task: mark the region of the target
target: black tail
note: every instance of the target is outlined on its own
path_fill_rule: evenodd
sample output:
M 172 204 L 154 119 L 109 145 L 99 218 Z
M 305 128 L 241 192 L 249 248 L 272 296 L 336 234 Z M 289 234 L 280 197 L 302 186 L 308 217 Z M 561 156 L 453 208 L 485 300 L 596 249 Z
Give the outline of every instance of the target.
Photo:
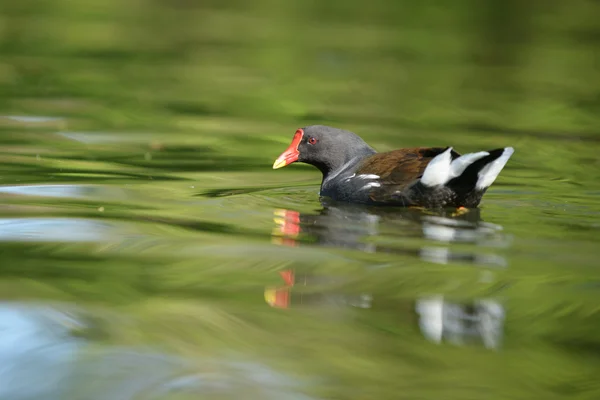
M 486 190 L 495 180 L 515 150 L 511 147 L 507 147 L 488 151 L 488 155 L 480 158 L 468 165 L 461 174 L 449 180 L 446 185 L 450 188 L 459 193 L 472 192 L 470 191 L 482 192 Z M 468 154 L 461 157 L 469 156 Z

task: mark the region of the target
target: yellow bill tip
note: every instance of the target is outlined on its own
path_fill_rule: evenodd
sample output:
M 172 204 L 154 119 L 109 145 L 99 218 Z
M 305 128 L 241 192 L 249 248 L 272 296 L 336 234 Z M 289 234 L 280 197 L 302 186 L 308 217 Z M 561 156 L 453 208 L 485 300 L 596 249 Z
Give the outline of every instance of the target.
M 273 169 L 278 169 L 283 167 L 287 165 L 286 162 L 287 161 L 283 158 L 279 158 L 274 162 L 273 167 Z

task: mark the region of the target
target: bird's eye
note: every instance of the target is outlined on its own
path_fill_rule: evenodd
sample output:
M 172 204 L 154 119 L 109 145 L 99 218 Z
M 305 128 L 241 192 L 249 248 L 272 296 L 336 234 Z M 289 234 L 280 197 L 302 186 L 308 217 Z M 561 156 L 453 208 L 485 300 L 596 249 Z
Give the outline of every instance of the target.
M 314 137 L 310 137 L 308 140 L 308 143 L 312 145 L 315 145 L 316 144 L 318 140 Z

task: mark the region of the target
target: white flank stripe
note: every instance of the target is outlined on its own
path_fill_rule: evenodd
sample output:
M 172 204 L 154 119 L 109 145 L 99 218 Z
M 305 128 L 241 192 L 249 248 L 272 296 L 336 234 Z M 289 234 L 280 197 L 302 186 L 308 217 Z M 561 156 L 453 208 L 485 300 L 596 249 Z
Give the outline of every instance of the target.
M 380 183 L 376 182 L 371 182 L 362 187 L 361 190 L 373 188 L 371 187 L 380 187 L 381 185 Z
M 361 174 L 363 175 L 358 175 L 357 178 L 366 179 L 377 179 L 381 178 L 377 175 L 373 174 Z
M 340 173 L 345 172 L 345 169 L 357 160 L 357 156 L 344 164 L 334 173 L 330 175 L 327 179 L 323 181 L 323 185 L 335 179 Z
M 352 174 L 352 175 L 346 178 L 344 178 L 344 181 L 347 182 L 351 180 L 351 179 L 355 177 L 355 174 Z

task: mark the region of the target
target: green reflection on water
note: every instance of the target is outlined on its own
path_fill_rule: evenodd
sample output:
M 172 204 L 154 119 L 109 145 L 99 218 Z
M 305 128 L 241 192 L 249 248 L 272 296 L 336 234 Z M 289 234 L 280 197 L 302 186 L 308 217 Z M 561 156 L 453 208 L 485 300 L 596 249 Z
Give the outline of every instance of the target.
M 533 4 L 515 1 L 457 2 L 439 5 L 378 0 L 370 3 L 297 1 L 213 2 L 103 2 L 60 0 L 50 3 L 37 1 L 2 5 L 0 43 L 0 235 L 0 298 L 8 300 L 74 303 L 95 317 L 93 327 L 76 332 L 107 351 L 114 345 L 152 347 L 198 360 L 224 354 L 259 360 L 286 374 L 308 379 L 303 391 L 326 398 L 494 398 L 598 398 L 598 297 L 599 161 L 598 152 L 600 114 L 597 43 L 600 6 L 595 2 Z M 299 164 L 272 172 L 272 162 L 288 144 L 296 128 L 319 122 L 355 131 L 380 151 L 418 145 L 451 145 L 462 152 L 512 145 L 517 151 L 482 202 L 482 212 L 440 221 L 418 212 L 323 208 L 318 199 L 319 172 Z M 496 352 L 479 345 L 430 344 L 419 329 L 416 301 L 438 295 L 459 305 L 489 298 L 504 306 L 503 336 Z M 278 290 L 289 294 L 287 309 L 271 307 L 265 302 Z M 282 271 L 294 271 L 300 280 L 291 289 L 280 280 Z M 370 295 L 368 309 L 355 306 L 360 294 Z M 90 387 L 98 394 L 109 381 Z M 224 398 L 236 398 L 236 392 L 225 392 Z

